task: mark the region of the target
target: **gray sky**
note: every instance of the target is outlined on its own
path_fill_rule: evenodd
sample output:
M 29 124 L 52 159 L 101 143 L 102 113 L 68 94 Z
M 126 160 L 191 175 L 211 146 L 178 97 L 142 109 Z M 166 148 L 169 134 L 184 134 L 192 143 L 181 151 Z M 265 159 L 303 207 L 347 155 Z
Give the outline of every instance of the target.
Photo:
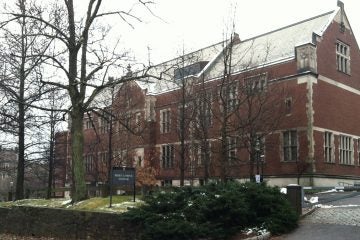
M 152 63 L 158 63 L 174 57 L 184 49 L 186 52 L 198 49 L 218 42 L 224 39 L 224 32 L 230 32 L 225 29 L 235 18 L 235 28 L 241 39 L 246 39 L 253 36 L 271 31 L 284 26 L 330 11 L 335 9 L 337 5 L 337 0 L 153 0 L 157 3 L 151 7 L 153 12 L 163 20 L 141 14 L 144 23 L 134 23 L 134 29 L 126 27 L 119 28 L 118 34 L 122 36 L 122 40 L 127 46 L 132 48 L 137 58 L 147 60 L 148 53 L 147 46 L 151 49 L 150 54 Z M 343 0 L 346 13 L 356 37 L 360 42 L 360 1 L 356 0 Z M 119 0 L 113 1 L 118 3 Z

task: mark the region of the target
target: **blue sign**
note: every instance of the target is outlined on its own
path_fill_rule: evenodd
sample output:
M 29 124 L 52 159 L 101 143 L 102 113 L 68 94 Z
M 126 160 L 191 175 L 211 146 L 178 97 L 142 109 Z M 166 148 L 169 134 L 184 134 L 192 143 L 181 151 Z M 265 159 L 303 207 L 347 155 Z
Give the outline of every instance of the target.
M 134 185 L 135 183 L 135 168 L 125 167 L 114 167 L 112 170 L 112 184 L 117 185 Z

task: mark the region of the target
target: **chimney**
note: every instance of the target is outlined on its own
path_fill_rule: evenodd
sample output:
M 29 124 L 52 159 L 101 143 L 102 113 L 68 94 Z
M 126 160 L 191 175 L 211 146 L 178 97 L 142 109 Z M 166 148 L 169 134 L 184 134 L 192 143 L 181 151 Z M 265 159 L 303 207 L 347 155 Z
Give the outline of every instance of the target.
M 338 0 L 337 3 L 337 5 L 340 9 L 340 30 L 341 32 L 345 32 L 344 16 L 345 15 L 344 8 L 344 3 L 342 1 Z
M 241 41 L 238 33 L 234 32 L 232 36 L 232 41 L 233 45 L 239 44 Z
M 128 63 L 127 70 L 126 77 L 132 77 L 133 73 L 131 69 L 131 65 L 129 64 Z

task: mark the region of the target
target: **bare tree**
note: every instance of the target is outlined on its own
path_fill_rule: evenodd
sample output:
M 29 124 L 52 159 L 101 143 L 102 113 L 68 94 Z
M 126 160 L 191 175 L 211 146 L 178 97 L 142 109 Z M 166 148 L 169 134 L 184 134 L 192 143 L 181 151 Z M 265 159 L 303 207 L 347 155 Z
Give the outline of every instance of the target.
M 241 148 L 246 148 L 249 155 L 249 177 L 251 181 L 255 181 L 254 174 L 260 175 L 260 169 L 264 163 L 265 146 L 266 136 L 270 135 L 273 131 L 277 129 L 282 120 L 285 115 L 284 106 L 284 102 L 286 90 L 275 85 L 268 79 L 272 78 L 271 73 L 267 72 L 265 68 L 260 68 L 246 72 L 243 76 L 244 81 L 239 89 L 239 94 L 243 100 L 241 105 L 236 113 L 236 122 L 237 126 L 236 130 L 239 137 L 239 144 Z M 256 172 L 254 172 L 255 166 L 256 168 Z
M 177 124 L 174 124 L 174 129 L 177 135 L 179 142 L 179 148 L 177 149 L 179 154 L 180 186 L 184 186 L 185 175 L 186 171 L 189 167 L 189 159 L 191 144 L 191 125 L 193 125 L 195 118 L 194 86 L 196 82 L 193 76 L 200 71 L 202 66 L 198 61 L 199 57 L 195 54 L 189 54 L 185 55 L 183 50 L 183 54 L 179 57 L 177 62 L 174 65 L 174 81 L 177 87 L 176 91 L 174 93 L 174 97 L 176 100 L 175 104 L 177 108 L 176 120 Z
M 219 165 L 220 169 L 220 177 L 223 182 L 227 182 L 228 173 L 231 162 L 234 161 L 236 156 L 231 154 L 233 149 L 237 146 L 231 141 L 236 138 L 234 126 L 234 117 L 236 112 L 241 104 L 238 92 L 238 84 L 239 80 L 233 75 L 233 69 L 232 69 L 237 62 L 233 62 L 233 53 L 234 45 L 239 43 L 238 37 L 234 32 L 230 36 L 229 40 L 223 42 L 222 59 L 222 73 L 219 85 L 219 92 L 216 96 L 219 104 L 219 108 L 215 116 L 220 126 L 219 125 L 220 157 Z
M 213 96 L 214 92 L 212 88 L 206 84 L 205 79 L 203 75 L 201 75 L 197 83 L 197 86 L 195 91 L 197 97 L 195 100 L 195 121 L 193 124 L 193 131 L 192 135 L 195 142 L 196 142 L 194 150 L 196 155 L 198 159 L 194 164 L 197 168 L 201 169 L 203 166 L 203 175 L 204 183 L 207 184 L 210 177 L 211 160 L 210 157 L 211 152 L 210 137 L 210 129 L 213 124 Z
M 66 90 L 70 103 L 70 107 L 67 111 L 69 115 L 71 137 L 72 175 L 72 198 L 74 202 L 86 198 L 85 171 L 83 157 L 83 122 L 84 114 L 89 111 L 92 102 L 96 96 L 106 88 L 124 82 L 136 79 L 143 79 L 147 74 L 147 69 L 136 76 L 119 78 L 115 81 L 107 81 L 107 74 L 110 67 L 115 65 L 120 66 L 126 56 L 124 52 L 117 54 L 117 49 L 106 47 L 109 28 L 100 24 L 102 18 L 110 16 L 118 16 L 130 24 L 130 20 L 140 20 L 130 11 L 116 10 L 109 12 L 101 12 L 102 0 L 89 0 L 87 4 L 87 9 L 84 16 L 80 16 L 80 12 L 75 12 L 74 0 L 65 0 L 61 3 L 57 1 L 52 3 L 50 11 L 47 15 L 43 11 L 38 14 L 24 13 L 12 13 L 13 18 L 18 18 L 31 19 L 37 23 L 46 26 L 37 33 L 47 39 L 53 39 L 53 44 L 51 50 L 42 55 L 47 61 L 47 67 L 51 67 L 58 73 L 62 72 L 66 81 L 55 79 L 41 82 L 44 84 L 54 86 Z M 147 7 L 147 3 L 139 1 L 140 5 Z
M 28 14 L 37 15 L 39 10 L 36 5 L 28 6 L 25 0 L 18 0 L 15 5 L 16 17 L 3 22 L 1 30 L 4 37 L 0 51 L 2 69 L 0 83 L 0 94 L 4 97 L 1 108 L 1 114 L 2 130 L 17 136 L 18 156 L 17 176 L 16 185 L 16 199 L 20 199 L 24 198 L 24 178 L 26 146 L 26 129 L 31 127 L 31 119 L 34 119 L 35 114 L 30 106 L 39 100 L 44 89 L 40 81 L 42 76 L 40 66 L 43 60 L 41 54 L 47 50 L 51 41 L 45 41 L 42 36 L 35 34 L 36 30 L 43 27 L 43 24 L 38 24 L 33 19 L 29 19 L 24 16 Z
M 219 92 L 214 94 L 217 96 L 216 102 L 219 104 L 219 109 L 214 111 L 214 116 L 219 125 L 219 150 L 220 160 L 219 164 L 221 181 L 225 181 L 234 174 L 231 173 L 235 165 L 247 164 L 249 167 L 249 177 L 253 180 L 254 172 L 254 166 L 258 175 L 263 154 L 259 153 L 264 149 L 265 137 L 270 134 L 278 127 L 281 120 L 285 115 L 284 110 L 285 89 L 281 89 L 273 84 L 275 81 L 267 81 L 272 77 L 264 65 L 266 62 L 270 49 L 268 45 L 261 43 L 262 46 L 255 45 L 254 41 L 249 40 L 245 43 L 241 43 L 236 34 L 232 33 L 229 40 L 224 41 L 224 45 L 221 58 L 221 64 L 222 73 L 218 84 Z M 236 150 L 245 148 L 248 153 L 249 159 L 246 158 L 244 154 Z M 262 55 L 257 55 L 255 51 L 262 51 Z

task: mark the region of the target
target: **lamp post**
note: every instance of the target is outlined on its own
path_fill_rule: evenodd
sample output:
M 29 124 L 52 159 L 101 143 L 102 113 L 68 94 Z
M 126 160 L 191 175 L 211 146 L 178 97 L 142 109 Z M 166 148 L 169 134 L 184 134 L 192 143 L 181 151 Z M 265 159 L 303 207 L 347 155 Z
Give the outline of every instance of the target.
M 264 178 L 264 157 L 265 157 L 263 153 L 261 156 L 260 154 L 261 168 L 261 174 L 260 172 L 261 176 L 260 181 L 263 182 Z
M 112 146 L 113 122 L 113 112 L 114 92 L 114 86 L 115 88 L 114 84 L 111 88 L 111 101 L 110 110 L 109 129 L 108 149 L 108 174 L 109 194 L 110 200 L 109 204 L 109 208 L 113 207 L 112 206 L 112 190 L 113 192 L 112 185 Z M 114 78 L 110 77 L 109 78 L 109 82 L 113 82 L 114 80 Z
M 260 166 L 260 158 L 261 158 L 260 154 L 261 150 L 260 145 L 260 140 L 261 139 L 257 138 L 255 144 L 255 151 L 256 167 L 256 183 L 258 183 L 262 182 L 262 176 L 260 174 L 260 170 L 259 172 Z
M 257 138 L 255 144 L 255 149 L 256 167 L 256 178 L 255 178 L 257 183 L 259 183 L 263 181 L 264 169 L 263 162 L 264 164 L 264 156 L 265 155 L 261 154 L 261 147 L 260 138 Z M 261 174 L 260 171 L 260 163 L 261 165 Z
M 13 183 L 11 180 L 10 185 L 10 190 L 9 197 L 9 201 L 13 201 Z

